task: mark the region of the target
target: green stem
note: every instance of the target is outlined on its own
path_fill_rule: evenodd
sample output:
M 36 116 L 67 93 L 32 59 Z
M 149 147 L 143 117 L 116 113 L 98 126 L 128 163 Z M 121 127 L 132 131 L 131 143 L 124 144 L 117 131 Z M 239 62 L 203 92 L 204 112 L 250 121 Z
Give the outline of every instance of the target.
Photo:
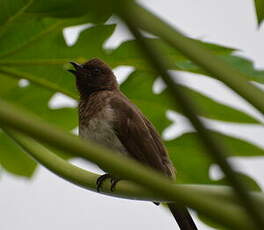
M 7 134 L 28 153 L 36 160 L 48 169 L 66 180 L 84 188 L 94 191 L 96 191 L 96 180 L 99 176 L 99 175 L 86 171 L 71 164 L 56 155 L 43 146 L 32 139 L 12 130 L 4 129 Z M 223 186 L 186 185 L 174 185 L 178 190 L 182 190 L 182 192 L 189 192 L 197 194 L 202 197 L 206 196 L 206 197 L 217 205 L 221 205 L 226 208 L 233 209 L 233 213 L 238 209 L 237 204 L 237 200 L 230 188 Z M 157 193 L 149 191 L 133 183 L 126 181 L 120 181 L 117 186 L 114 193 L 110 191 L 110 183 L 104 183 L 101 192 L 105 194 L 117 197 L 131 199 L 166 202 L 171 201 L 160 196 Z M 264 205 L 264 193 L 252 193 L 255 201 L 263 205 Z
M 19 109 L 0 99 L 0 126 L 13 128 L 41 142 L 46 143 L 51 146 L 87 159 L 97 164 L 109 172 L 120 176 L 125 179 L 132 181 L 142 186 L 148 190 L 156 193 L 163 197 L 167 197 L 172 201 L 178 202 L 194 209 L 216 221 L 230 227 L 231 229 L 252 230 L 258 229 L 252 221 L 243 210 L 238 209 L 234 210 L 231 206 L 215 205 L 217 204 L 207 197 L 201 197 L 195 193 L 180 190 L 175 187 L 170 180 L 154 170 L 145 167 L 141 164 L 131 159 L 125 157 L 121 157 L 110 151 L 88 141 L 84 141 L 53 126 Z
M 33 139 L 13 130 L 3 128 L 4 132 L 10 136 L 15 142 L 38 162 L 57 175 L 66 180 L 74 184 L 89 190 L 96 191 L 96 180 L 100 175 L 95 174 L 75 166 L 67 161 L 61 158 L 42 145 L 37 142 Z M 168 202 L 169 200 L 154 192 L 149 191 L 131 182 L 121 180 L 117 185 L 114 192 L 110 191 L 110 183 L 104 183 L 101 190 L 101 193 L 116 197 L 131 199 L 150 201 Z M 201 197 L 205 196 L 222 203 L 223 202 L 233 203 L 233 205 L 237 205 L 237 199 L 234 195 L 231 189 L 227 186 L 185 185 L 173 185 L 183 191 L 190 191 L 193 193 L 199 194 Z M 264 193 L 256 192 L 252 194 L 254 200 L 264 206 Z
M 198 65 L 214 77 L 224 83 L 245 99 L 257 109 L 264 114 L 264 95 L 263 91 L 248 82 L 249 77 L 246 76 L 235 69 L 231 66 L 214 55 L 197 43 L 183 35 L 172 26 L 164 22 L 159 18 L 155 15 L 131 1 L 126 1 L 126 4 L 129 5 L 129 9 L 132 14 L 137 16 L 134 18 L 134 22 L 138 27 L 151 33 L 158 36 L 165 41 L 175 48 L 192 61 Z
M 251 198 L 244 185 L 237 176 L 236 173 L 226 159 L 227 152 L 221 144 L 211 135 L 203 122 L 196 114 L 198 114 L 195 106 L 181 88 L 174 77 L 174 78 L 169 74 L 167 70 L 170 65 L 170 60 L 165 58 L 162 52 L 152 45 L 148 44 L 136 27 L 137 24 L 134 20 L 134 12 L 125 4 L 121 4 L 119 14 L 137 40 L 140 50 L 145 54 L 146 58 L 154 69 L 160 74 L 168 87 L 170 94 L 175 100 L 175 104 L 180 106 L 185 116 L 189 119 L 199 135 L 201 142 L 204 146 L 205 150 L 207 150 L 208 155 L 218 163 L 222 170 L 226 175 L 229 182 L 232 185 L 247 213 L 254 221 L 256 228 L 260 230 L 264 228 L 264 220 L 263 216 Z

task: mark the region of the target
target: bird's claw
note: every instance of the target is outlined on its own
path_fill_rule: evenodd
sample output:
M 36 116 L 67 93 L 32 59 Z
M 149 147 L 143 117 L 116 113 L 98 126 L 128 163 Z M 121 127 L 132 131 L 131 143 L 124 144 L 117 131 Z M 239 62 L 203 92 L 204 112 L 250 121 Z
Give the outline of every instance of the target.
M 100 192 L 100 189 L 103 183 L 106 179 L 111 178 L 110 183 L 111 181 L 111 185 L 110 189 L 113 193 L 115 187 L 117 183 L 120 179 L 118 179 L 107 173 L 108 174 L 101 175 L 101 176 L 97 178 L 96 183 L 96 188 L 97 192 Z
M 120 180 L 120 179 L 112 177 L 111 180 L 111 187 L 110 188 L 111 192 L 113 192 L 116 185 Z

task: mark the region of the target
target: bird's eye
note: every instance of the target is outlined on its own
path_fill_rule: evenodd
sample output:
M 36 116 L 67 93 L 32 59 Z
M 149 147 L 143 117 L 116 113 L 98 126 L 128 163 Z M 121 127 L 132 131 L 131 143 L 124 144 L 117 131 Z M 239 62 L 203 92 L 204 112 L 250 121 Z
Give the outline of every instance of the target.
M 101 69 L 99 68 L 94 68 L 93 71 L 94 74 L 98 74 L 101 73 Z

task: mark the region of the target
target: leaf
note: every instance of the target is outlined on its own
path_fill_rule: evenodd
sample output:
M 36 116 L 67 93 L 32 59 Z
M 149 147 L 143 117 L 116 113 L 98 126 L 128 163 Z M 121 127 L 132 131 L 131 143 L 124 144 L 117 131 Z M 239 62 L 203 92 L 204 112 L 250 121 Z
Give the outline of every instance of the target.
M 199 41 L 194 40 L 209 49 L 212 53 L 216 55 L 220 58 L 225 60 L 235 68 L 249 76 L 248 80 L 252 81 L 253 80 L 264 84 L 264 71 L 255 69 L 252 62 L 250 60 L 231 54 L 235 50 L 229 48 Z M 127 65 L 136 67 L 139 70 L 152 71 L 141 52 L 138 50 L 137 45 L 135 40 L 130 40 L 121 44 L 119 47 L 112 51 L 111 58 L 114 65 L 121 65 L 120 61 L 122 61 L 122 65 Z M 194 64 L 184 56 L 176 50 L 163 42 L 159 39 L 155 39 L 147 38 L 148 42 L 156 46 L 161 50 L 169 57 L 175 62 L 171 69 L 184 71 L 206 75 L 209 73 L 204 72 L 200 67 Z
M 200 183 L 204 184 L 219 183 L 210 179 L 208 175 L 209 168 L 214 162 L 207 156 L 205 151 L 198 138 L 197 133 L 192 132 L 184 134 L 176 139 L 170 141 L 166 141 L 165 143 L 168 150 L 171 158 L 177 170 L 177 181 L 180 183 Z M 264 156 L 264 150 L 252 144 L 240 139 L 211 131 L 211 134 L 225 145 L 230 152 L 231 156 L 249 157 L 260 156 Z
M 243 181 L 243 182 L 248 190 L 253 191 L 261 191 L 261 187 L 260 186 L 255 180 L 248 176 L 242 173 L 236 173 L 238 174 L 238 178 L 242 181 Z M 219 185 L 227 184 L 227 185 L 229 184 L 227 178 L 225 177 L 221 178 L 220 180 L 216 180 L 215 183 L 216 184 L 221 184 Z
M 67 17 L 79 17 L 87 14 L 91 17 L 97 20 L 99 19 L 104 21 L 108 18 L 113 14 L 113 2 L 110 0 L 99 0 L 95 1 L 91 0 L 74 0 L 76 1 L 68 0 L 59 0 L 55 1 L 51 0 L 37 0 L 39 1 L 34 1 L 32 5 L 27 9 L 27 13 L 40 15 L 43 16 L 48 16 L 64 18 Z
M 27 155 L 29 154 L 24 153 L 22 149 L 17 146 L 13 141 L 2 132 L 0 130 L 0 163 L 3 168 L 7 171 L 19 176 L 30 177 L 32 176 L 35 170 L 37 164 Z
M 32 2 L 31 0 L 1 0 L 0 15 L 0 25 L 6 24 L 12 22 L 17 17 L 21 14 L 29 7 Z
M 58 125 L 66 130 L 71 130 L 77 126 L 77 113 L 75 109 L 71 108 L 49 109 L 48 104 L 53 94 L 50 90 L 30 84 L 26 87 L 22 88 L 18 86 L 18 81 L 19 80 L 0 75 L 1 80 L 0 89 L 0 97 L 9 101 L 21 107 L 25 108 L 31 112 L 52 123 Z M 6 171 L 20 176 L 31 177 L 36 167 L 36 163 L 25 153 L 8 137 L 1 132 L 0 133 L 0 163 Z
M 5 7 L 0 8 L 0 14 L 2 17 L 2 23 L 0 15 L 0 36 L 1 41 L 0 46 L 0 57 L 6 56 L 24 48 L 25 48 L 32 43 L 37 42 L 42 39 L 48 36 L 56 31 L 62 32 L 62 29 L 68 26 L 70 26 L 88 23 L 101 23 L 106 21 L 111 15 L 106 15 L 107 10 L 103 12 L 104 16 L 100 17 L 92 10 L 91 10 L 84 15 L 73 18 L 57 18 L 43 17 L 43 15 L 32 15 L 27 12 L 28 8 L 32 7 L 37 4 L 44 3 L 47 7 L 47 1 L 36 1 L 8 0 L 4 0 L 3 5 Z M 57 1 L 50 1 L 54 3 L 57 3 Z M 73 12 L 71 8 L 67 9 Z M 71 1 L 73 5 L 74 2 Z
M 101 26 L 94 26 L 82 32 L 78 40 L 78 43 L 71 47 L 67 46 L 63 38 L 61 31 L 54 32 L 44 39 L 41 39 L 37 42 L 28 45 L 25 49 L 21 49 L 6 57 L 0 59 L 0 62 L 7 63 L 9 67 L 4 67 L 0 68 L 0 72 L 3 71 L 8 75 L 25 78 L 30 80 L 38 84 L 56 91 L 58 91 L 77 99 L 77 95 L 75 87 L 74 79 L 66 70 L 70 67 L 67 63 L 73 60 L 82 61 L 82 62 L 93 57 L 104 57 L 106 54 L 102 47 L 102 45 L 107 38 L 111 35 L 115 27 L 114 25 L 103 25 Z
M 262 0 L 255 0 L 255 4 L 256 12 L 257 16 L 258 24 L 261 24 L 262 20 L 263 22 L 264 16 L 264 1 Z
M 103 18 L 94 18 L 89 14 L 82 17 L 66 19 L 43 18 L 38 16 L 34 17 L 24 12 L 27 9 L 21 4 L 16 6 L 18 7 L 7 15 L 5 21 L 3 16 L 2 24 L 0 28 L 0 63 L 2 68 L 0 72 L 1 85 L 0 86 L 0 97 L 27 109 L 31 112 L 50 122 L 60 126 L 67 130 L 75 128 L 77 124 L 77 113 L 75 109 L 71 108 L 50 109 L 47 105 L 56 91 L 63 91 L 62 84 L 66 88 L 71 96 L 77 98 L 75 87 L 72 76 L 62 66 L 69 61 L 86 54 L 98 56 L 103 52 L 102 45 L 105 39 L 109 37 L 114 27 L 113 25 L 94 27 L 82 33 L 78 44 L 72 47 L 68 47 L 63 39 L 62 30 L 65 26 L 73 25 L 85 22 L 94 21 L 98 22 L 104 20 Z M 0 144 L 5 151 L 1 153 L 4 168 L 10 172 L 22 176 L 30 176 L 33 172 L 18 170 L 14 170 L 17 165 L 22 164 L 27 165 L 27 156 L 22 157 L 24 153 L 18 150 L 19 157 L 12 157 L 13 150 L 8 143 L 8 138 L 3 138 L 0 135 Z M 18 86 L 18 81 L 21 77 L 32 81 L 29 86 L 22 88 Z M 82 49 L 87 45 L 86 35 L 91 42 L 87 49 Z M 10 153 L 10 157 L 5 157 L 4 153 Z M 13 0 L 5 4 L 11 4 Z M 58 57 L 60 62 L 56 63 Z
M 139 106 L 139 107 L 152 121 L 155 120 L 154 124 L 160 131 L 166 127 L 165 124 L 161 127 L 164 114 L 168 110 L 175 110 L 181 113 L 181 110 L 177 107 L 175 105 L 170 98 L 166 89 L 159 95 L 153 93 L 152 89 L 155 78 L 147 72 L 136 71 L 130 75 L 126 81 L 121 85 L 121 89 L 133 102 Z M 197 105 L 198 109 L 198 115 L 213 119 L 231 122 L 258 123 L 258 121 L 243 112 L 215 101 L 212 99 L 196 91 L 186 87 L 182 86 L 181 87 Z M 157 118 L 153 119 L 155 115 Z

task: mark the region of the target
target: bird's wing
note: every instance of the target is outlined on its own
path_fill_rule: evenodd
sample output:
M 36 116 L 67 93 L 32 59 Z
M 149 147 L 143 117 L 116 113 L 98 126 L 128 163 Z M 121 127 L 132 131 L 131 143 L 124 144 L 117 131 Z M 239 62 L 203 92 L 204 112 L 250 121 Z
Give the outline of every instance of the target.
M 171 177 L 174 177 L 174 169 L 170 161 L 166 150 L 157 132 L 152 125 L 136 107 L 132 104 L 128 102 L 128 99 L 121 95 L 113 98 L 109 102 L 115 113 L 114 126 L 115 131 L 117 136 L 131 157 Z

